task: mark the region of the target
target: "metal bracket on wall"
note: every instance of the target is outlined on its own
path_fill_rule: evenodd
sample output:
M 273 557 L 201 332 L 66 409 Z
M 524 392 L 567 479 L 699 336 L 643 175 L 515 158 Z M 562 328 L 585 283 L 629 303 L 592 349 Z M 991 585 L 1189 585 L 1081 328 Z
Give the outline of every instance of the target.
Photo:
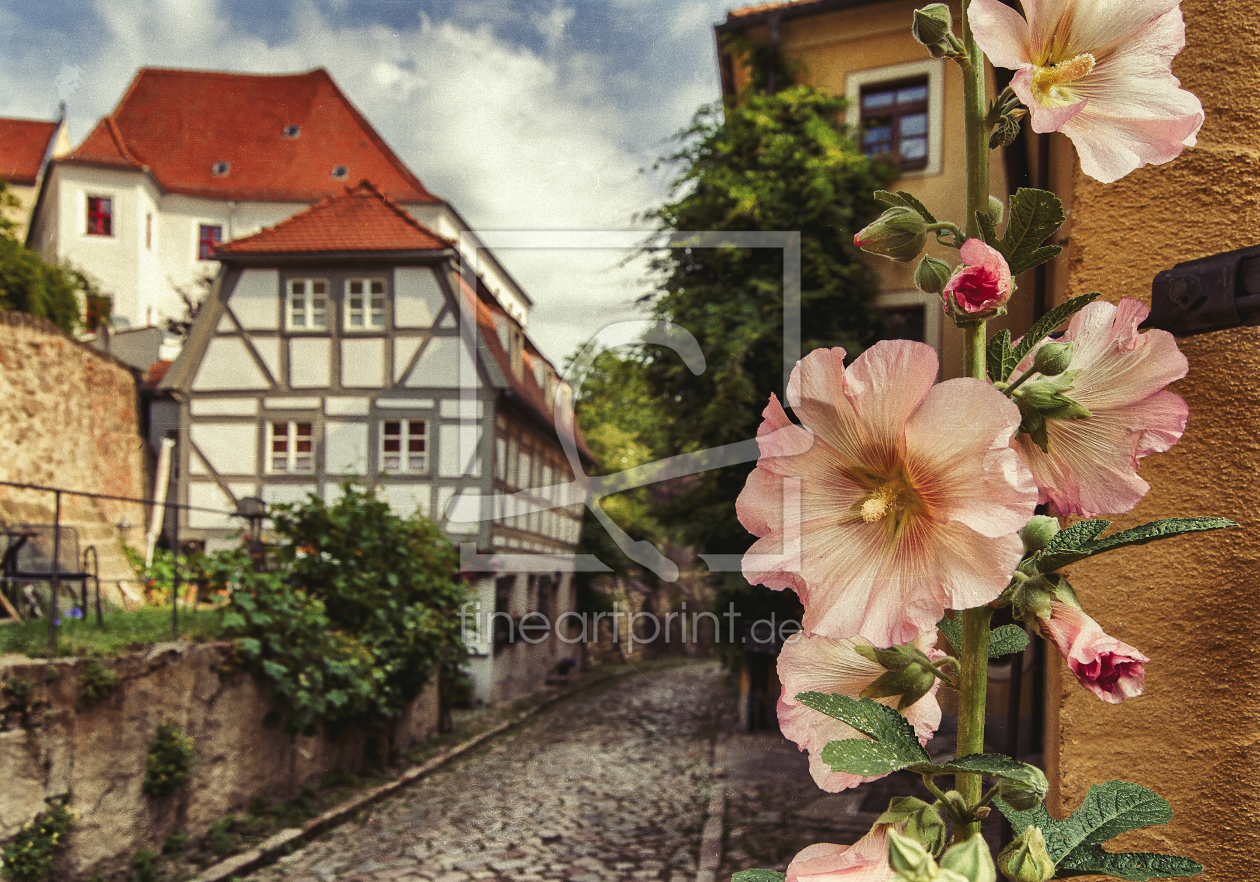
M 1184 336 L 1220 330 L 1241 325 L 1260 325 L 1260 245 L 1184 262 L 1158 273 L 1152 284 L 1152 311 L 1142 326 L 1164 329 L 1178 336 Z

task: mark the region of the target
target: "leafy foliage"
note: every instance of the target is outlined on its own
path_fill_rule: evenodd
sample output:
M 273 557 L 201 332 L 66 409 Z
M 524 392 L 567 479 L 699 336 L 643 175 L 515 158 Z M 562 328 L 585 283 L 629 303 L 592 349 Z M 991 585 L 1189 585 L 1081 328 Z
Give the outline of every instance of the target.
M 51 875 L 56 857 L 66 846 L 68 836 L 78 820 L 77 814 L 60 801 L 49 802 L 49 807 L 20 829 L 17 834 L 3 849 L 3 866 L 0 870 L 5 878 L 14 882 L 45 882 Z
M 1096 538 L 1112 523 L 1102 518 L 1079 522 L 1058 533 L 1035 560 L 1036 566 L 1044 572 L 1049 572 L 1095 555 L 1120 548 L 1139 545 L 1188 533 L 1206 531 L 1239 526 L 1236 522 L 1220 517 L 1198 517 L 1194 518 L 1169 518 L 1151 522 L 1101 538 Z
M 919 764 L 930 763 L 930 758 L 919 742 L 912 727 L 900 713 L 876 701 L 865 698 L 855 699 L 843 695 L 806 692 L 795 696 L 801 703 L 847 724 L 874 740 L 848 739 L 829 743 L 822 752 L 822 758 L 836 770 L 865 775 L 881 775 Z
M 1020 361 L 1047 337 L 1052 332 L 1078 312 L 1101 295 L 1095 292 L 1072 299 L 1050 310 L 1030 328 L 1017 344 L 1012 345 L 1010 330 L 1000 330 L 988 342 L 986 351 L 987 359 L 986 368 L 991 380 L 998 382 L 1006 382 Z
M 1168 803 L 1152 791 L 1139 785 L 1115 780 L 1091 786 L 1082 805 L 1065 820 L 1054 819 L 1042 805 L 1027 811 L 1016 811 L 1000 799 L 995 802 L 1018 834 L 1031 825 L 1040 828 L 1045 838 L 1048 853 L 1056 866 L 1056 878 L 1095 874 L 1103 874 L 1137 882 L 1158 878 L 1193 876 L 1203 871 L 1202 865 L 1183 857 L 1152 853 L 1116 853 L 1103 850 L 1104 843 L 1127 831 L 1167 823 L 1173 815 Z
M 750 869 L 733 874 L 731 882 L 783 882 L 786 878 L 786 873 L 763 869 Z
M 938 223 L 932 214 L 916 197 L 905 191 L 898 191 L 894 193 L 883 190 L 879 190 L 874 193 L 874 198 L 879 202 L 890 207 L 902 206 L 910 208 L 918 213 L 927 224 Z
M 1026 631 L 1018 625 L 1003 625 L 991 630 L 989 641 L 989 655 L 991 659 L 1021 651 L 1027 647 L 1029 641 Z M 962 639 L 961 620 L 944 617 L 937 624 L 938 629 L 943 632 L 957 653 L 961 653 Z
M 251 568 L 244 550 L 216 559 L 205 576 L 213 583 L 235 582 L 222 622 L 251 666 L 274 682 L 276 700 L 286 713 L 286 726 L 293 731 L 312 731 L 320 724 L 336 727 L 357 722 L 375 723 L 395 719 L 441 665 L 458 663 L 465 655 L 459 636 L 458 608 L 466 599 L 455 550 L 432 522 L 421 517 L 400 518 L 370 489 L 343 483 L 340 498 L 331 505 L 312 495 L 303 503 L 278 506 L 271 511 L 276 533 L 287 541 L 273 554 L 276 572 L 258 573 Z
M 109 298 L 101 294 L 94 284 L 84 273 L 71 267 L 47 263 L 36 253 L 28 249 L 14 237 L 14 224 L 3 212 L 17 207 L 17 200 L 4 182 L 0 180 L 0 310 L 15 310 L 48 319 L 67 334 L 74 334 L 81 324 L 79 298 L 82 297 L 95 314 L 108 320 Z
M 95 660 L 87 661 L 78 678 L 80 693 L 85 702 L 92 703 L 100 701 L 111 696 L 117 687 L 120 678 L 117 672 Z
M 649 214 L 661 231 L 800 231 L 802 354 L 822 346 L 845 346 L 853 356 L 878 336 L 879 325 L 872 307 L 875 280 L 850 242 L 852 233 L 879 212 L 869 193 L 891 178 L 892 169 L 869 160 L 846 138 L 838 120 L 844 101 L 801 85 L 769 95 L 750 91 L 723 109 L 715 105 L 700 109 L 691 126 L 679 135 L 680 149 L 662 161 L 680 168 L 671 202 Z M 654 267 L 662 276 L 659 293 L 650 300 L 654 318 L 680 325 L 696 337 L 707 362 L 706 371 L 695 377 L 674 353 L 653 353 L 644 368 L 671 454 L 706 449 L 753 438 L 765 400 L 783 385 L 783 252 L 774 248 L 661 248 L 654 253 Z M 734 503 L 748 470 L 743 467 L 706 472 L 688 482 L 662 515 L 683 531 L 683 540 L 710 552 L 742 552 L 751 541 L 734 516 Z
M 145 778 L 142 786 L 145 793 L 154 798 L 166 798 L 187 786 L 196 760 L 194 740 L 185 734 L 174 721 L 168 719 L 159 724 L 155 737 L 149 744 Z
M 1020 188 L 1009 199 L 1006 224 L 1002 238 L 989 243 L 1006 258 L 1012 275 L 1017 275 L 1051 259 L 1063 250 L 1058 246 L 1041 246 L 1043 242 L 1063 225 L 1065 218 L 1062 203 L 1052 192 L 1028 188 Z

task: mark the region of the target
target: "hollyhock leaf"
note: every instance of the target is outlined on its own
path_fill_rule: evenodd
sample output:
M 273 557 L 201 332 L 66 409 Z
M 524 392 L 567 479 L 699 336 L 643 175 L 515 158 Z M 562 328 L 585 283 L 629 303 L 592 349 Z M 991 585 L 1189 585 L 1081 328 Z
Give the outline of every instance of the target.
M 853 739 L 830 742 L 822 751 L 822 759 L 831 766 L 834 771 L 864 776 L 884 776 L 916 764 L 919 760 L 896 746 L 879 742 Z
M 952 619 L 948 617 L 943 617 L 937 624 L 938 630 L 946 636 L 951 646 L 956 653 L 961 653 L 962 637 L 962 631 L 961 622 L 957 619 Z
M 1075 523 L 1056 534 L 1046 546 L 1044 553 L 1048 555 L 1075 550 L 1092 541 L 1110 526 L 1111 522 L 1105 519 L 1099 518 Z
M 989 657 L 994 658 L 1020 651 L 1028 645 L 1028 637 L 1024 629 L 1017 625 L 1003 625 L 990 632 Z M 945 634 L 955 652 L 961 654 L 962 634 L 961 623 L 957 620 L 952 620 L 946 617 L 938 621 L 937 628 Z
M 1021 762 L 1000 754 L 972 754 L 949 761 L 936 767 L 942 773 L 977 773 L 1011 782 L 1025 789 L 1038 792 L 1043 796 L 1049 788 L 1044 773 L 1037 767 Z
M 735 873 L 732 877 L 732 882 L 784 882 L 786 877 L 785 873 L 766 869 L 751 869 Z
M 1009 201 L 1008 219 L 1002 238 L 994 245 L 1007 259 L 1012 275 L 1016 275 L 1051 258 L 1062 250 L 1056 246 L 1040 247 L 1044 240 L 1061 227 L 1065 220 L 1062 202 L 1050 192 L 1029 188 L 1019 188 Z
M 855 699 L 844 695 L 805 692 L 794 697 L 798 702 L 843 722 L 881 744 L 894 748 L 898 754 L 908 757 L 907 765 L 929 761 L 929 756 L 920 744 L 913 726 L 897 711 L 873 700 L 864 698 Z M 852 743 L 870 743 L 853 739 Z
M 1052 332 L 1060 325 L 1066 322 L 1082 309 L 1102 295 L 1098 292 L 1093 292 L 1073 299 L 1050 310 L 1032 326 L 1029 330 L 1012 348 L 1012 354 L 1016 361 L 1016 366 L 1030 352 L 1034 349 Z M 1003 379 L 1007 379 L 1010 375 L 1009 370 Z
M 994 247 L 998 246 L 1000 239 L 997 234 L 992 217 L 987 210 L 981 210 L 976 212 L 977 221 L 981 231 L 982 237 L 986 244 Z
M 926 223 L 932 224 L 938 222 L 932 214 L 916 197 L 905 191 L 898 191 L 894 193 L 884 190 L 875 190 L 874 199 L 883 204 L 891 207 L 898 206 L 910 208 L 920 214 Z
M 1079 523 L 1059 533 L 1037 560 L 1038 567 L 1044 572 L 1049 572 L 1086 558 L 1119 548 L 1139 545 L 1188 533 L 1214 530 L 1239 526 L 1235 521 L 1217 517 L 1162 519 L 1119 532 L 1101 539 L 1094 538 L 1111 523 L 1101 519 Z M 1059 539 L 1066 533 L 1088 523 L 1093 529 L 1093 535 L 1072 545 L 1058 543 Z
M 1170 805 L 1156 793 L 1142 786 L 1122 781 L 1115 780 L 1091 786 L 1081 806 L 1066 819 L 1060 820 L 1050 815 L 1043 805 L 1027 811 L 1016 811 L 999 797 L 994 803 L 1011 824 L 1017 835 L 1032 825 L 1040 828 L 1045 839 L 1047 851 L 1056 866 L 1056 878 L 1095 874 L 1105 874 L 1136 882 L 1161 878 L 1192 876 L 1202 872 L 1203 866 L 1194 861 L 1177 856 L 1151 853 L 1116 853 L 1104 851 L 1102 844 L 1128 831 L 1167 823 L 1173 817 Z
M 1010 624 L 1001 626 L 993 630 L 990 635 L 989 658 L 995 658 L 1023 651 L 1029 645 L 1029 639 L 1025 629 L 1017 625 Z
M 995 333 L 993 337 L 988 341 L 986 355 L 986 369 L 990 379 L 995 382 L 1005 382 L 1019 362 L 1011 346 L 1011 332 L 1004 329 Z

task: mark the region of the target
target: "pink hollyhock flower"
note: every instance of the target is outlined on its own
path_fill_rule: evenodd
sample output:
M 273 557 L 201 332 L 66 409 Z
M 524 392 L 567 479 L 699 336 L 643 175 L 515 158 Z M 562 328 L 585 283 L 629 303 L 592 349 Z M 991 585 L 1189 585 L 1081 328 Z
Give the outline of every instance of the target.
M 1061 340 L 1075 344 L 1069 370 L 1080 371 L 1067 395 L 1090 411 L 1091 416 L 1078 419 L 1047 419 L 1047 451 L 1043 451 L 1027 434 L 1019 434 L 1014 445 L 1031 470 L 1039 488 L 1039 500 L 1061 515 L 1119 513 L 1131 510 L 1150 488 L 1137 474 L 1138 458 L 1170 449 L 1182 437 L 1188 416 L 1186 401 L 1163 387 L 1187 374 L 1188 364 L 1170 333 L 1155 329 L 1140 333 L 1136 330 L 1150 310 L 1138 301 L 1126 298 L 1117 305 L 1094 301 L 1074 316 Z M 1011 380 L 1032 368 L 1035 350 L 1020 362 Z
M 1010 85 L 1030 112 L 1034 132 L 1061 131 L 1074 142 L 1084 173 L 1108 184 L 1144 165 L 1168 162 L 1194 143 L 1205 116 L 1198 98 L 1181 88 L 1171 69 L 1171 61 L 1185 45 L 1185 27 L 1178 0 L 1127 0 L 1123 2 L 1087 2 L 1083 0 L 1021 0 L 1026 19 L 998 0 L 974 0 L 969 8 L 970 23 L 977 42 L 995 66 L 1018 70 Z
M 1013 287 L 1010 269 L 1004 257 L 981 239 L 971 238 L 964 243 L 960 250 L 960 256 L 966 265 L 956 272 L 945 286 L 942 296 L 947 310 L 954 314 L 975 318 L 983 318 L 994 315 L 1009 301 Z
M 1053 642 L 1080 684 L 1106 702 L 1114 704 L 1141 694 L 1144 687 L 1144 664 L 1150 659 L 1131 646 L 1107 635 L 1094 619 L 1073 605 L 1056 600 L 1050 600 L 1050 618 L 1038 618 L 1038 629 Z
M 821 843 L 809 846 L 797 854 L 787 868 L 786 882 L 886 882 L 894 876 L 889 862 L 886 825 L 878 825 L 851 846 Z
M 742 560 L 748 582 L 778 589 L 793 587 L 805 605 L 804 628 L 834 640 L 862 636 L 881 648 L 906 643 L 936 624 L 946 608 L 965 609 L 988 603 L 1001 594 L 1023 553 L 1018 531 L 1032 516 L 1037 487 L 1009 444 L 1021 417 L 1015 404 L 983 380 L 962 378 L 935 384 L 939 364 L 934 349 L 922 343 L 897 340 L 879 342 L 846 368 L 843 349 L 815 350 L 799 363 L 790 376 L 788 399 L 804 426 L 793 425 L 773 395 L 758 433 L 761 456 L 736 504 L 741 524 L 759 538 Z
M 784 688 L 778 703 L 778 717 L 782 734 L 809 752 L 811 775 L 820 788 L 829 792 L 838 792 L 883 776 L 867 777 L 833 770 L 821 757 L 822 750 L 831 741 L 867 737 L 842 722 L 797 702 L 795 696 L 805 692 L 837 693 L 856 698 L 887 670 L 878 662 L 868 659 L 855 650 L 855 645 L 870 645 L 869 641 L 859 638 L 836 640 L 802 634 L 783 645 L 778 660 L 778 674 Z M 902 712 L 924 745 L 934 735 L 941 721 L 941 710 L 936 697 L 939 687 L 938 679 L 928 693 Z M 930 627 L 915 640 L 915 646 L 935 661 L 946 654 L 934 649 L 938 630 Z M 899 696 L 879 699 L 893 708 L 898 704 Z

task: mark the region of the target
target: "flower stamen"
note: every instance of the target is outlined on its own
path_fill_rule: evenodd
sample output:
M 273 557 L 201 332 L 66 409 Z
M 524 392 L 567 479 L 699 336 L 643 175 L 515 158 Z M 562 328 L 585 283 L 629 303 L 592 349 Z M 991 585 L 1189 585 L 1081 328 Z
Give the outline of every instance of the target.
M 897 501 L 897 496 L 887 484 L 865 498 L 861 504 L 860 511 L 863 521 L 867 523 L 875 523 L 883 519 L 895 509 Z
M 1071 87 L 1089 75 L 1094 69 L 1096 61 L 1091 53 L 1083 53 L 1069 60 L 1038 66 L 1032 77 L 1031 85 L 1034 96 L 1038 103 L 1047 107 L 1060 107 L 1072 104 L 1079 100 Z

